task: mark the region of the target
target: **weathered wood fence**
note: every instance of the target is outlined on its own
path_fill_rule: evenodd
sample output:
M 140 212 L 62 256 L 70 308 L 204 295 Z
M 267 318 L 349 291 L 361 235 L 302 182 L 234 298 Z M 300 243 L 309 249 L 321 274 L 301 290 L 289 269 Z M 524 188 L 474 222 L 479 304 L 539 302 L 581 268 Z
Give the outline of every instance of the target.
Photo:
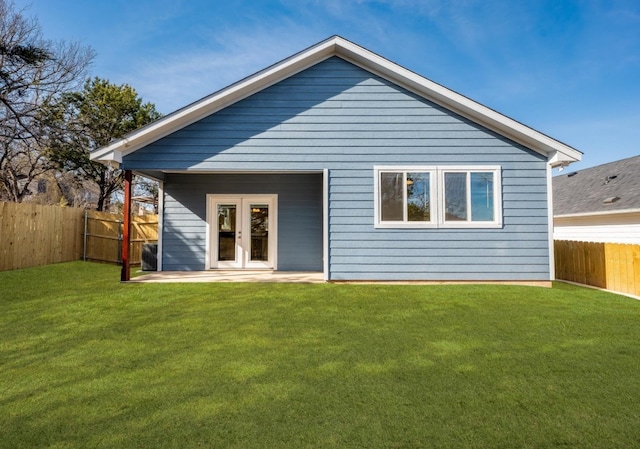
M 85 248 L 84 259 L 104 262 L 117 263 L 121 262 L 122 242 L 122 216 L 108 213 L 93 211 L 87 211 L 86 218 Z M 142 244 L 147 243 L 155 243 L 158 238 L 158 215 L 143 215 L 139 216 L 133 215 L 131 223 L 131 235 L 130 260 L 132 265 L 140 264 L 142 256 Z
M 555 241 L 555 254 L 556 278 L 594 286 L 611 290 L 640 296 L 640 245 L 567 241 Z
M 67 208 L 28 204 L 0 203 L 0 271 L 23 268 L 81 259 L 83 252 L 83 243 L 82 236 L 84 224 L 84 210 L 76 208 Z
M 9 203 L 0 203 L 0 271 L 9 270 L 83 259 L 112 263 L 119 263 L 121 251 L 122 216 L 118 215 L 67 207 Z M 132 218 L 130 259 L 132 265 L 141 264 L 142 244 L 156 242 L 158 237 L 158 215 L 134 216 Z

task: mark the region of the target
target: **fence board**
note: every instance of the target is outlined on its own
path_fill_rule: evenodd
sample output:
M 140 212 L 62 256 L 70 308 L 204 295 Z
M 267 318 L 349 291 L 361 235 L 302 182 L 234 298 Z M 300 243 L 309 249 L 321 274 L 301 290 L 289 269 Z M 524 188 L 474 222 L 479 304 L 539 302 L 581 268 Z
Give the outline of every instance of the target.
M 633 291 L 640 292 L 640 277 L 637 276 L 638 270 L 640 263 L 640 259 L 639 255 L 640 251 L 640 246 L 626 245 L 626 254 L 628 263 L 627 266 L 627 277 L 628 281 L 627 285 L 628 291 Z
M 557 240 L 555 246 L 556 278 L 608 289 L 614 291 L 636 295 L 640 295 L 640 245 L 567 241 Z
M 119 221 L 117 215 L 96 211 L 87 211 L 87 217 L 85 259 L 90 260 L 117 263 L 119 259 L 118 255 L 119 249 Z
M 86 259 L 119 264 L 121 252 L 122 215 L 93 211 L 87 211 L 87 238 Z M 133 216 L 130 236 L 131 240 L 130 253 L 130 263 L 135 266 L 142 263 L 142 244 L 157 242 L 158 236 L 158 215 L 144 215 L 142 216 Z
M 6 203 L 0 202 L 0 271 L 31 267 L 80 259 L 82 255 L 82 239 L 84 210 L 75 208 L 29 204 Z
M 0 202 L 0 271 L 16 269 L 82 259 L 85 253 L 87 259 L 112 263 L 120 263 L 120 225 L 122 216 L 98 211 L 87 211 L 87 222 L 86 249 L 84 245 L 85 210 L 77 208 Z M 142 247 L 144 243 L 158 242 L 158 216 L 154 215 L 132 216 L 131 249 L 131 264 L 141 264 Z
M 634 289 L 636 293 L 633 294 L 640 295 L 640 245 L 634 245 L 631 250 L 632 257 L 633 271 L 633 278 L 635 282 L 635 286 Z

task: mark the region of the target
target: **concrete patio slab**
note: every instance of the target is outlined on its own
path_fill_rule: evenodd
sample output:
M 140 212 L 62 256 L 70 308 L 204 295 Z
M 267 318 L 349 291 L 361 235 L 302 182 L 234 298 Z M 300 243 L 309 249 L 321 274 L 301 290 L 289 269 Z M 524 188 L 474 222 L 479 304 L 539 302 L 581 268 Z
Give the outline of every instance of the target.
M 262 270 L 210 270 L 208 271 L 174 271 L 150 272 L 134 277 L 128 282 L 139 283 L 145 283 L 154 282 L 158 283 L 229 282 L 254 282 L 277 283 L 325 283 L 323 272 L 293 272 Z M 549 281 L 352 281 L 340 280 L 327 282 L 346 284 L 376 284 L 399 285 L 457 285 L 478 284 L 501 285 L 515 285 L 544 287 L 551 288 L 553 284 Z
M 324 283 L 323 272 L 283 272 L 263 270 L 250 271 L 240 270 L 212 270 L 210 271 L 174 271 L 152 272 L 131 278 L 130 282 L 188 283 L 195 282 L 269 282 L 292 283 Z

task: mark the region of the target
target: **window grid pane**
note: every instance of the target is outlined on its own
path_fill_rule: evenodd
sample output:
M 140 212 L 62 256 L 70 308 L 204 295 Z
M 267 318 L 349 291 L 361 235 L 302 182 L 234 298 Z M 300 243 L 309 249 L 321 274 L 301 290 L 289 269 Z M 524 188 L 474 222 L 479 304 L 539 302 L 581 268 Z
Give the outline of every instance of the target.
M 494 221 L 494 178 L 492 172 L 471 172 L 471 217 L 472 221 Z
M 404 214 L 403 207 L 403 179 L 404 177 L 402 172 L 384 172 L 380 174 L 380 191 L 381 221 L 403 221 Z
M 236 204 L 219 204 L 217 212 L 218 214 L 218 261 L 236 261 Z
M 250 229 L 251 233 L 250 252 L 250 261 L 268 261 L 269 215 L 269 206 L 261 204 L 250 204 Z
M 444 221 L 467 221 L 467 173 L 448 172 L 444 174 L 445 192 L 445 212 Z
M 407 221 L 423 222 L 427 222 L 431 221 L 430 183 L 430 174 L 427 172 L 416 172 L 414 173 L 407 173 L 406 189 L 407 191 Z

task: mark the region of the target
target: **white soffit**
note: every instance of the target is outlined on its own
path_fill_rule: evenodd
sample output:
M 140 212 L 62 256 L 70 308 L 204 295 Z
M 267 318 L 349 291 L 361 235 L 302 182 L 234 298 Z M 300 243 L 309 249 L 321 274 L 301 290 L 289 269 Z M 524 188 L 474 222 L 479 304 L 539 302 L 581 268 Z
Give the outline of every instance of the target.
M 427 79 L 339 36 L 334 36 L 181 109 L 131 133 L 124 138 L 97 150 L 91 154 L 91 159 L 107 163 L 110 162 L 121 163 L 123 157 L 145 146 L 272 85 L 312 66 L 332 56 L 338 56 L 364 69 L 380 76 L 425 98 L 547 157 L 552 165 L 561 165 L 580 160 L 582 153 L 575 149 L 522 124 L 441 85 Z

